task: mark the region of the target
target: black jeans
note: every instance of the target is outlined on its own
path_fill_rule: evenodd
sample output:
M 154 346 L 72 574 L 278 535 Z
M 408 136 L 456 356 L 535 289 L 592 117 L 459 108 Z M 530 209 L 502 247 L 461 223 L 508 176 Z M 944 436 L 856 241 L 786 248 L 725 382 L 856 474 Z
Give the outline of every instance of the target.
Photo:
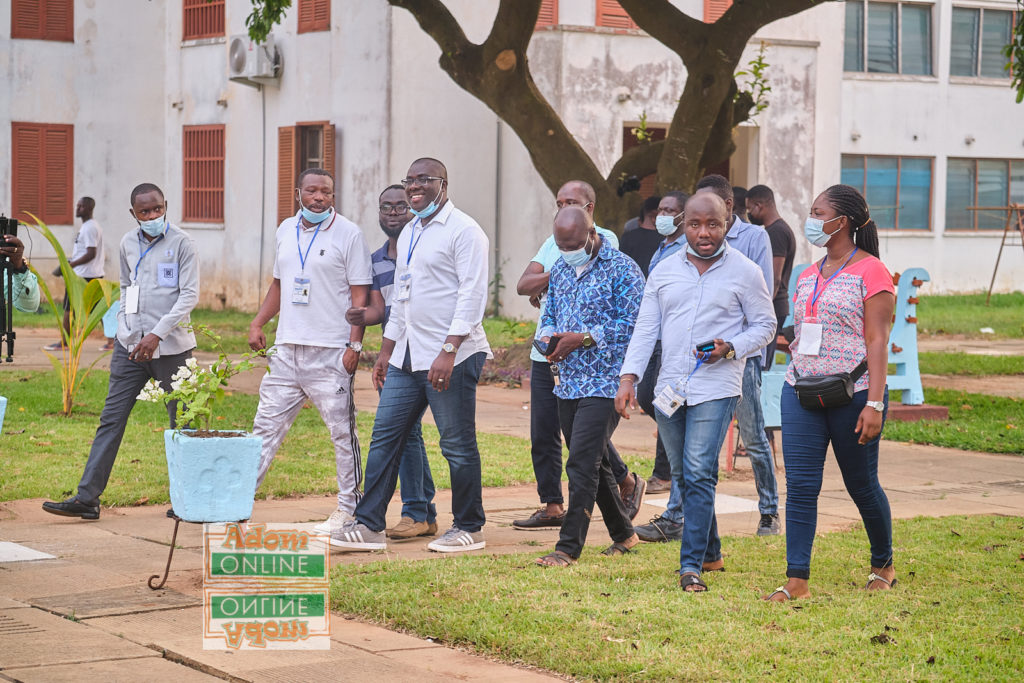
M 654 390 L 661 367 L 661 343 L 659 339 L 655 344 L 651 357 L 642 379 L 637 388 L 637 400 L 642 409 L 652 420 L 656 420 L 653 403 L 654 397 Z M 665 448 L 659 432 L 656 443 L 656 456 L 652 473 L 653 477 L 667 481 L 671 480 L 671 470 Z
M 553 392 L 554 386 L 549 363 L 532 361 L 531 372 L 531 454 L 538 492 L 541 503 L 563 504 L 562 485 L 562 443 L 560 429 L 558 401 Z M 616 482 L 621 483 L 629 474 L 628 468 L 610 441 L 608 443 L 609 459 Z
M 585 542 L 595 502 L 600 509 L 606 526 L 613 541 L 620 542 L 630 538 L 634 532 L 618 490 L 618 486 L 612 472 L 608 454 L 608 446 L 611 435 L 618 423 L 619 417 L 614 408 L 614 399 L 587 397 L 579 399 L 558 399 L 559 418 L 569 451 L 566 467 L 569 481 L 569 500 L 556 549 L 576 559 L 580 556 Z

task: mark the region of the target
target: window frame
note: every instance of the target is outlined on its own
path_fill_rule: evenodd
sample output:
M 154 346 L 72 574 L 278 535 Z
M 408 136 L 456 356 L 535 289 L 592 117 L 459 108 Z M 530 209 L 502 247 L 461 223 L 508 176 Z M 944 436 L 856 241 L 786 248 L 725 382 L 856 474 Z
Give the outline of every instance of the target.
M 861 162 L 862 179 L 860 186 L 854 186 L 863 196 L 867 197 L 867 159 L 893 159 L 897 160 L 896 173 L 896 204 L 894 208 L 894 226 L 886 227 L 876 224 L 878 230 L 898 232 L 905 234 L 921 234 L 934 232 L 933 225 L 935 198 L 935 158 L 921 155 L 890 155 L 841 153 L 840 166 L 842 170 L 844 158 L 859 158 Z M 916 228 L 900 227 L 900 214 L 902 187 L 902 179 L 903 159 L 925 160 L 929 161 L 929 173 L 930 181 L 928 195 L 928 214 L 925 228 Z
M 1006 166 L 1006 207 L 1010 204 L 1013 188 L 1012 184 L 1013 170 L 1018 165 L 1024 168 L 1024 158 L 964 157 L 948 157 L 947 162 L 946 180 L 947 196 L 947 204 L 945 232 L 961 234 L 983 234 L 996 235 L 1001 234 L 1004 224 L 990 228 L 978 228 L 980 210 L 968 211 L 972 216 L 973 227 L 950 227 L 949 222 L 948 199 L 949 171 L 949 161 L 969 161 L 974 163 L 974 187 L 970 206 L 978 207 L 979 170 L 978 166 L 979 162 L 1003 162 Z
M 34 209 L 32 213 L 47 225 L 72 225 L 74 221 L 74 125 L 11 121 L 11 215 L 19 220 L 32 221 L 24 212 Z M 19 196 L 25 191 L 23 174 L 17 170 L 24 158 L 24 151 L 19 144 L 19 131 L 38 130 L 39 138 L 35 150 L 34 167 L 26 171 L 27 175 L 34 176 L 36 185 L 34 201 L 37 205 L 28 209 L 18 206 Z M 54 158 L 47 144 L 48 133 L 63 133 L 67 136 L 61 149 L 66 151 L 66 157 L 61 158 L 63 177 L 50 177 L 47 160 Z M 55 185 L 64 188 L 64 195 L 56 197 L 60 202 L 47 201 L 47 196 Z M 49 207 L 58 202 L 61 208 L 52 212 Z
M 984 33 L 985 12 L 1006 12 L 1010 14 L 1011 37 L 1018 20 L 1018 12 L 1015 7 L 1007 9 L 987 6 L 954 4 L 951 8 L 951 32 L 952 30 L 952 13 L 959 9 L 977 11 L 978 15 L 977 30 L 973 38 L 975 42 L 976 50 L 974 69 L 974 73 L 970 75 L 952 73 L 952 58 L 950 61 L 948 75 L 952 82 L 1009 82 L 1012 78 L 1012 70 L 1013 58 L 1011 54 L 1010 67 L 1006 69 L 1004 76 L 981 75 L 981 68 L 983 56 L 983 46 L 982 37 Z
M 182 221 L 186 223 L 225 224 L 226 159 L 226 126 L 222 124 L 209 124 L 207 125 L 184 125 L 182 131 Z M 194 154 L 190 157 L 190 151 L 194 152 L 199 141 L 189 141 L 192 134 L 200 135 L 211 132 L 219 134 L 219 154 Z M 219 184 L 204 184 L 204 180 L 208 178 L 208 165 L 219 164 Z M 204 216 L 201 207 L 208 203 L 203 198 L 208 193 L 212 193 L 218 198 L 213 201 L 215 212 Z
M 847 69 L 844 55 L 843 76 L 853 74 L 872 77 L 898 77 L 936 79 L 936 28 L 935 23 L 936 2 L 905 0 L 847 0 L 847 6 L 855 3 L 861 6 L 861 21 L 860 32 L 861 52 L 859 69 Z M 897 66 L 895 72 L 870 71 L 868 67 L 869 43 L 868 29 L 869 15 L 869 7 L 872 4 L 896 5 L 896 41 L 895 49 Z M 908 6 L 927 8 L 929 18 L 929 33 L 927 42 L 929 54 L 929 72 L 924 74 L 904 73 L 903 58 L 904 41 L 903 36 L 903 7 Z M 844 15 L 844 31 L 846 30 Z
M 226 36 L 226 0 L 182 0 L 182 42 L 222 37 Z M 214 18 L 209 26 L 203 26 L 201 20 L 190 18 L 190 12 L 194 15 L 202 15 L 201 10 L 207 10 Z M 188 33 L 191 29 L 195 33 Z
M 55 0 L 11 0 L 11 18 L 10 39 L 25 39 L 44 40 L 54 42 L 74 42 L 74 0 L 57 0 L 63 3 L 62 9 L 66 18 L 65 23 L 58 27 L 49 26 L 47 16 Z M 36 30 L 27 31 L 18 20 L 19 14 L 34 12 L 38 17 L 38 26 Z
M 338 166 L 335 159 L 337 140 L 335 126 L 331 121 L 298 122 L 290 126 L 278 127 L 278 180 L 277 184 L 278 198 L 277 214 L 279 223 L 298 213 L 298 203 L 295 197 L 296 182 L 299 174 L 308 167 L 303 164 L 303 129 L 321 129 L 321 141 L 322 167 L 333 175 L 335 180 L 335 192 L 334 205 L 337 209 L 339 193 L 339 184 L 336 170 Z

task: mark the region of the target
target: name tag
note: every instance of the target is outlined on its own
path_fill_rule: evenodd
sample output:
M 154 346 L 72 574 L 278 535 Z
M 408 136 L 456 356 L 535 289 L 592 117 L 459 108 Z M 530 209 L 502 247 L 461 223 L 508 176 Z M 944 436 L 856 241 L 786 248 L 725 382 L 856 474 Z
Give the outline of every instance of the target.
M 139 309 L 139 285 L 133 284 L 126 288 L 125 293 L 125 314 L 137 314 Z
M 397 280 L 395 284 L 395 301 L 408 301 L 410 297 L 412 280 L 412 275 L 409 271 L 401 275 Z
M 308 278 L 304 278 L 296 277 L 294 281 L 291 302 L 296 305 L 308 305 L 309 301 L 311 283 Z
M 178 287 L 178 262 L 163 262 L 158 264 L 158 286 L 165 287 Z
M 673 386 L 667 386 L 653 399 L 653 405 L 661 412 L 665 415 L 671 417 L 685 402 L 685 393 L 678 391 Z
M 797 352 L 802 355 L 815 356 L 819 355 L 822 336 L 822 325 L 815 319 L 805 319 L 801 324 Z

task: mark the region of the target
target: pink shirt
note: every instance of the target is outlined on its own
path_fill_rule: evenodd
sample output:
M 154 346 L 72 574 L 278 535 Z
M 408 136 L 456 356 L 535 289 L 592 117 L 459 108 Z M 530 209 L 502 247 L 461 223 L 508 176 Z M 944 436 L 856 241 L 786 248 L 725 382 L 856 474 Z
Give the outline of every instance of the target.
M 786 375 L 786 382 L 794 384 L 794 368 L 803 376 L 817 376 L 852 371 L 867 355 L 864 333 L 864 301 L 883 291 L 895 292 L 892 276 L 880 260 L 870 255 L 846 266 L 822 289 L 825 279 L 820 277 L 820 262 L 807 268 L 799 278 L 794 296 L 794 322 L 795 338 L 791 345 L 792 361 Z M 822 326 L 821 345 L 817 356 L 799 354 L 801 321 L 813 315 Z M 855 391 L 867 390 L 870 376 L 866 372 L 855 384 Z M 812 312 L 811 303 L 816 281 L 818 282 L 818 297 Z

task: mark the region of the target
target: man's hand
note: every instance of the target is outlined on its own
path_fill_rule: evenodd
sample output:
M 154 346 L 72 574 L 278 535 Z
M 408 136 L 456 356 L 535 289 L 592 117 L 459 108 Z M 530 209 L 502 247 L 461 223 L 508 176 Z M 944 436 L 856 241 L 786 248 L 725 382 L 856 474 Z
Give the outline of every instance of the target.
M 390 358 L 390 354 L 382 350 L 379 354 L 372 370 L 371 377 L 373 385 L 379 392 L 382 389 L 387 375 Z
M 266 338 L 261 326 L 258 326 L 253 323 L 249 326 L 248 343 L 251 350 L 255 351 L 259 351 L 266 348 Z
M 23 243 L 18 237 L 9 234 L 4 236 L 4 242 L 0 243 L 0 255 L 9 258 L 11 267 L 18 270 L 22 268 L 24 261 L 23 257 L 24 249 Z
M 559 362 L 565 359 L 568 354 L 583 346 L 584 333 L 567 332 L 555 335 L 561 337 L 554 349 L 550 349 L 547 358 L 550 362 Z
M 529 301 L 532 306 L 539 309 L 541 306 L 541 299 L 540 295 L 536 295 L 529 297 Z
M 860 414 L 854 431 L 859 434 L 858 443 L 862 445 L 868 443 L 878 437 L 882 429 L 882 413 L 877 411 L 869 406 L 865 406 Z
M 129 359 L 136 362 L 146 362 L 151 361 L 161 339 L 155 333 L 148 334 L 137 344 L 129 355 Z
M 616 412 L 625 419 L 631 419 L 627 410 L 627 406 L 634 410 L 638 410 L 633 376 L 628 376 L 621 379 L 618 391 L 614 400 L 614 405 Z
M 351 348 L 347 348 L 344 353 L 342 361 L 344 368 L 348 374 L 353 375 L 357 368 L 360 354 Z
M 363 306 L 361 307 L 352 307 L 348 309 L 345 315 L 345 319 L 350 325 L 360 327 L 366 327 L 366 315 L 367 307 Z
M 730 345 L 721 339 L 714 339 L 715 348 L 704 361 L 705 363 L 712 364 L 719 360 L 723 359 L 730 350 Z M 695 357 L 699 358 L 703 355 L 695 349 L 694 352 Z
M 456 354 L 446 352 L 442 350 L 435 359 L 432 364 L 428 373 L 428 380 L 431 386 L 438 391 L 443 391 L 449 388 L 451 375 L 453 371 Z

